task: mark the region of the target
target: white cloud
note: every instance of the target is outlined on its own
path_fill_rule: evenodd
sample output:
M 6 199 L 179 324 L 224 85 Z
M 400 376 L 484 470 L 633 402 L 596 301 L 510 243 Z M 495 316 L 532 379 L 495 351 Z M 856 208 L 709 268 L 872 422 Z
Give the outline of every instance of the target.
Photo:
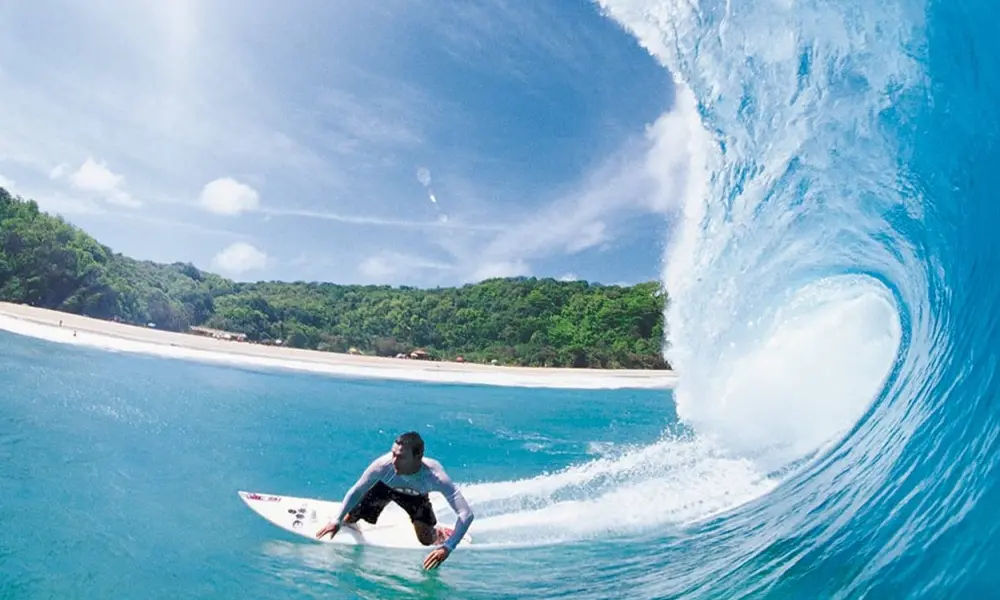
M 0 174 L 0 187 L 4 188 L 9 192 L 13 194 L 13 189 L 15 186 L 15 182 L 12 180 Z
M 115 190 L 124 180 L 123 176 L 113 173 L 109 170 L 104 162 L 97 162 L 88 157 L 80 167 L 70 177 L 71 183 L 80 190 L 106 194 Z
M 60 164 L 49 172 L 49 178 L 56 180 L 66 178 L 73 188 L 93 198 L 100 198 L 112 205 L 135 208 L 142 204 L 124 189 L 125 177 L 110 170 L 105 162 L 96 160 L 92 157 L 88 157 L 78 168 L 67 176 L 69 168 L 66 164 Z
M 558 278 L 559 281 L 567 282 L 576 281 L 580 280 L 579 276 L 573 273 L 565 273 Z
M 212 267 L 226 275 L 237 276 L 253 271 L 263 269 L 268 263 L 268 258 L 266 254 L 249 243 L 243 242 L 235 242 L 217 254 L 212 260 Z
M 259 193 L 250 186 L 228 177 L 224 177 L 215 180 L 205 185 L 201 193 L 200 200 L 203 207 L 210 212 L 222 215 L 237 215 L 243 212 L 256 210 L 259 206 Z

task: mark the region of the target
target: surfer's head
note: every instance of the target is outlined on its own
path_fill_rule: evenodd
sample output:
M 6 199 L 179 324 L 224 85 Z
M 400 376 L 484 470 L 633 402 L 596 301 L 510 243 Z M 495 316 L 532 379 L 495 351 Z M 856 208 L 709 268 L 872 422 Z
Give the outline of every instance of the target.
M 424 452 L 424 443 L 420 435 L 416 432 L 408 432 L 401 435 L 396 439 L 392 449 L 393 465 L 396 471 L 401 474 L 412 474 L 417 472 L 420 468 Z

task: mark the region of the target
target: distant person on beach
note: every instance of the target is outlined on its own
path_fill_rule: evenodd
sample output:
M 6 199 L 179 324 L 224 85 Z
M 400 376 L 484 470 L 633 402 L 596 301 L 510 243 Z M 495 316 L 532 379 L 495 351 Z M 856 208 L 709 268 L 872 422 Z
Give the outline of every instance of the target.
M 440 544 L 437 548 L 428 554 L 423 563 L 424 569 L 434 569 L 446 559 L 462 539 L 474 518 L 473 512 L 467 502 L 438 461 L 424 457 L 424 441 L 416 431 L 401 434 L 394 442 L 391 451 L 375 459 L 345 495 L 339 514 L 316 533 L 316 537 L 321 538 L 328 533 L 332 539 L 343 524 L 352 524 L 361 519 L 375 524 L 384 508 L 391 502 L 395 502 L 409 515 L 419 541 L 425 545 Z M 428 495 L 432 491 L 441 492 L 458 517 L 454 531 L 437 527 L 437 520 Z

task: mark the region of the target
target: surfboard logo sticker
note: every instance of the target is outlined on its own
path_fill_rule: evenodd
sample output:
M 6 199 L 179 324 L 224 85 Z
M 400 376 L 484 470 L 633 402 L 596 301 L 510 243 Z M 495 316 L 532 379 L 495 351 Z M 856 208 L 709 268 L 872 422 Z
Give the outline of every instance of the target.
M 281 498 L 280 496 L 273 495 L 263 496 L 259 494 L 255 493 L 246 493 L 246 498 L 250 500 L 270 502 L 280 502 Z

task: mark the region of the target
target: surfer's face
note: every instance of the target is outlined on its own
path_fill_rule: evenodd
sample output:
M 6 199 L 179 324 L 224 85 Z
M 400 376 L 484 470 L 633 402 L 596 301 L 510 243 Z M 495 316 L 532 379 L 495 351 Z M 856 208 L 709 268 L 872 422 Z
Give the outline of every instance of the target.
M 411 474 L 416 473 L 419 469 L 421 462 L 420 458 L 414 456 L 412 448 L 395 443 L 392 448 L 393 465 L 398 474 Z

